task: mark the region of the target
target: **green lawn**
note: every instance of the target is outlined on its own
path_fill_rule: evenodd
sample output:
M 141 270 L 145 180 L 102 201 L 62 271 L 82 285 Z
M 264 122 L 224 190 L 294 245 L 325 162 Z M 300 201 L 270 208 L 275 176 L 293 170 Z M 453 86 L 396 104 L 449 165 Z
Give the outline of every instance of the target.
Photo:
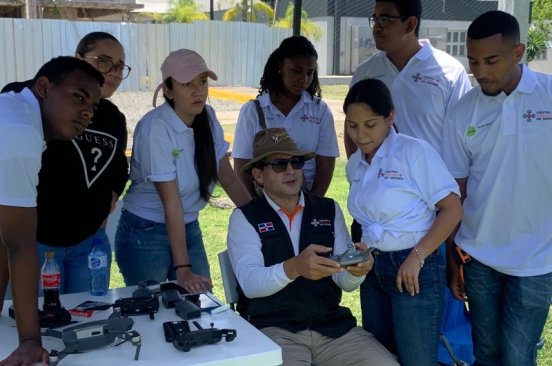
M 326 85 L 322 86 L 322 97 L 323 99 L 327 99 L 344 100 L 346 94 L 347 94 L 349 87 L 348 85 Z

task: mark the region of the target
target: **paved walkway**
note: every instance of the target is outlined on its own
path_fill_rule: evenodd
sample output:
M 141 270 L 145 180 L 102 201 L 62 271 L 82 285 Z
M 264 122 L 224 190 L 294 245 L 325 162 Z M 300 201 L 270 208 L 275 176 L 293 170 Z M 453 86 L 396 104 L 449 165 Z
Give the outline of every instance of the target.
M 258 93 L 257 89 L 246 87 L 209 87 L 209 94 L 210 98 L 234 101 L 243 104 L 251 99 L 254 99 Z M 239 110 L 225 110 L 217 109 L 216 112 L 219 121 L 222 125 L 227 124 L 233 124 L 237 122 Z

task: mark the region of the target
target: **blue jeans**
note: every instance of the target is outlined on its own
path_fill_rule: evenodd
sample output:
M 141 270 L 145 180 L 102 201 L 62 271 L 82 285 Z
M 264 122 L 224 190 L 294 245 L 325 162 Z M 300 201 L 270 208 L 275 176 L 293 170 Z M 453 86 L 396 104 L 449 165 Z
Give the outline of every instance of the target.
M 164 223 L 158 223 L 142 218 L 123 209 L 116 232 L 115 241 L 115 253 L 117 262 L 127 286 L 136 285 L 139 281 L 152 279 L 161 282 L 177 279 L 173 268 L 174 264 L 166 226 Z M 193 272 L 210 278 L 210 270 L 198 220 L 185 224 L 187 252 Z
M 92 251 L 94 238 L 100 238 L 102 242 L 101 249 L 107 253 L 108 257 L 108 284 L 112 257 L 111 245 L 104 229 L 100 228 L 96 233 L 79 243 L 69 247 L 56 247 L 38 243 L 38 249 L 41 268 L 45 261 L 45 252 L 50 251 L 55 252 L 55 259 L 60 268 L 61 276 L 61 281 L 60 294 L 89 291 L 89 281 L 88 254 Z
M 421 270 L 418 278 L 420 290 L 419 294 L 412 296 L 405 291 L 401 294 L 396 287 L 396 276 L 399 268 L 411 251 L 410 249 L 390 252 L 374 251 L 374 257 L 375 261 L 373 269 L 367 276 L 360 288 L 360 293 L 363 327 L 374 335 L 379 342 L 392 352 L 398 354 L 401 366 L 435 366 L 437 362 L 437 353 L 440 328 L 444 305 L 444 292 L 446 281 L 445 263 L 443 257 L 436 251 L 426 258 L 424 266 Z
M 536 345 L 540 338 L 545 324 L 551 303 L 552 289 L 552 273 L 538 276 L 518 277 L 504 274 L 493 269 L 472 258 L 470 262 L 464 266 L 465 283 L 472 323 L 472 331 L 474 342 L 475 365 L 485 365 L 522 366 L 536 365 Z

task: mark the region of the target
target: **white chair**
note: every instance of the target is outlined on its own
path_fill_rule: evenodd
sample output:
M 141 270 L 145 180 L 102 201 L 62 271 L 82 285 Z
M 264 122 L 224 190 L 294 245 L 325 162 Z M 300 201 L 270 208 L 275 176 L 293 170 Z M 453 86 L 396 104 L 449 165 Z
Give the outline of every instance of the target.
M 220 266 L 221 274 L 222 281 L 225 294 L 226 302 L 231 305 L 232 309 L 235 310 L 235 305 L 238 301 L 237 282 L 230 260 L 227 249 L 218 254 L 219 266 Z

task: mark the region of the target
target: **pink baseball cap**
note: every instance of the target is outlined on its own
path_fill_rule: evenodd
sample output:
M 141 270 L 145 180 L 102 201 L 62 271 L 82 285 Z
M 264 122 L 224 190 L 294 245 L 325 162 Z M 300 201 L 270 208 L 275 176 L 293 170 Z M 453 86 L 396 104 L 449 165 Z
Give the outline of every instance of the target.
M 200 74 L 206 72 L 211 79 L 216 80 L 218 79 L 217 75 L 211 70 L 207 66 L 204 59 L 195 51 L 188 49 L 180 49 L 170 53 L 166 58 L 161 66 L 162 78 L 163 81 L 167 80 L 170 77 L 180 83 L 187 83 L 191 81 Z M 162 87 L 163 83 L 161 83 L 157 88 L 154 94 L 153 101 L 153 106 L 156 107 L 156 102 L 158 94 Z

